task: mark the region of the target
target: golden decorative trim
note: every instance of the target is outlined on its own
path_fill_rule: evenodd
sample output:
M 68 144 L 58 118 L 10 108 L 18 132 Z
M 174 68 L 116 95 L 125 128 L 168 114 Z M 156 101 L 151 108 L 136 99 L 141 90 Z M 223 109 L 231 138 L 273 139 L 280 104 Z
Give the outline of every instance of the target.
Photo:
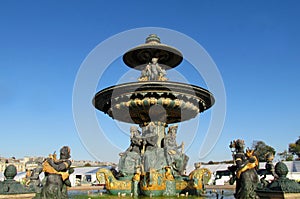
M 104 168 L 100 169 L 99 169 L 96 174 L 97 179 L 100 180 L 100 174 L 103 174 L 105 178 L 106 189 L 107 188 L 109 190 L 131 190 L 131 181 L 129 180 L 120 181 L 116 179 L 115 178 L 110 170 L 108 170 Z
M 61 176 L 64 182 L 67 178 L 68 180 L 69 174 L 68 172 L 60 172 L 55 170 L 48 162 L 49 161 L 45 161 L 43 164 L 43 172 L 44 172 L 52 174 L 57 174 L 61 175 Z

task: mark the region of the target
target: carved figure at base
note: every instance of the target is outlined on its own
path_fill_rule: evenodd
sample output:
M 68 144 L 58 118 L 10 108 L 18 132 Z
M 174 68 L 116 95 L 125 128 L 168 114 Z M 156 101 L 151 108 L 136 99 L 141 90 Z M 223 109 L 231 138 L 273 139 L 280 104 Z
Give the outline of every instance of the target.
M 131 142 L 129 147 L 128 148 L 125 152 L 119 154 L 120 156 L 125 155 L 125 153 L 129 152 L 133 152 L 140 153 L 142 148 L 142 142 L 141 133 L 136 126 L 131 126 L 130 129 L 130 142 Z
M 65 146 L 60 149 L 60 159 L 56 160 L 56 154 L 51 155 L 44 161 L 43 166 L 43 170 L 45 174 L 46 181 L 41 193 L 40 198 L 46 199 L 50 198 L 55 199 L 67 199 L 68 197 L 67 190 L 67 186 L 71 186 L 71 184 L 69 178 L 69 174 L 73 172 L 73 171 L 70 167 L 72 162 L 68 159 L 72 156 L 70 156 L 70 148 L 67 146 Z
M 153 122 L 150 122 L 146 127 L 144 130 L 142 137 L 143 141 L 142 157 L 145 171 L 148 172 L 152 169 L 160 169 L 162 168 L 164 164 L 160 162 L 163 160 L 163 149 L 159 148 L 157 145 L 158 138 L 158 134 L 155 132 L 156 126 Z
M 174 125 L 169 127 L 168 133 L 165 137 L 164 139 L 164 143 L 165 155 L 167 160 L 167 164 L 172 167 L 172 168 L 177 174 L 178 175 L 183 175 L 189 158 L 183 153 L 184 147 L 184 143 L 178 146 L 176 141 L 176 137 L 178 126 L 176 125 Z
M 256 170 L 258 165 L 258 161 L 256 157 L 254 155 L 254 151 L 252 150 L 246 150 L 246 154 L 244 151 L 245 143 L 244 145 L 244 140 L 242 140 L 238 139 L 230 143 L 230 148 L 233 149 L 232 154 L 233 152 L 233 157 L 235 164 L 229 167 L 228 169 L 232 172 L 233 176 L 230 180 L 230 184 L 233 184 L 236 180 L 236 190 L 234 196 L 238 199 L 254 199 L 258 198 L 255 191 L 259 182 L 258 174 L 257 174 Z
M 126 151 L 119 154 L 121 156 L 120 158 L 118 168 L 119 166 L 119 172 L 118 177 L 121 177 L 129 175 L 133 175 L 137 166 L 140 165 L 141 159 L 142 142 L 141 133 L 136 126 L 131 126 L 130 129 L 130 134 L 131 134 L 130 138 L 130 142 L 131 142 L 129 147 Z

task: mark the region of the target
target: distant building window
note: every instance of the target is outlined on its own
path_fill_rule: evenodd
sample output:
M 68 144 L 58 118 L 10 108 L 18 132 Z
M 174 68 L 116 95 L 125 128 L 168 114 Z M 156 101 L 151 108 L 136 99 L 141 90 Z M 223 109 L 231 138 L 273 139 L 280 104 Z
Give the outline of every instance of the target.
M 91 175 L 86 175 L 85 177 L 87 182 L 91 182 Z

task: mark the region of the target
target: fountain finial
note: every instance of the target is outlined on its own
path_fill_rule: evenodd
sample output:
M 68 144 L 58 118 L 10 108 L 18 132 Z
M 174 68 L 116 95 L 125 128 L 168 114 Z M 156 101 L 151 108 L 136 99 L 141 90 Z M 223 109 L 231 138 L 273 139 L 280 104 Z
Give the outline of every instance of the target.
M 160 38 L 155 34 L 151 34 L 146 38 L 146 42 L 144 43 L 161 43 L 160 40 Z

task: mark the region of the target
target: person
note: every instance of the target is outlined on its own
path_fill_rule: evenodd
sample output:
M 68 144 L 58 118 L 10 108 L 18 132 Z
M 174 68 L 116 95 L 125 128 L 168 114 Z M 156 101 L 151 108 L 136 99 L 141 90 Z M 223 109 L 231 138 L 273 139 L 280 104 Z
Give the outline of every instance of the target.
M 56 159 L 56 155 L 54 154 L 52 155 L 43 162 L 43 170 L 45 174 L 46 180 L 44 187 L 42 188 L 41 197 L 42 198 L 46 199 L 51 198 L 56 199 L 67 199 L 68 197 L 67 190 L 67 186 L 71 186 L 71 184 L 69 178 L 69 174 L 73 171 L 70 167 L 72 162 L 68 159 L 72 156 L 70 156 L 70 148 L 67 146 L 63 146 L 60 150 L 60 159 L 58 160 Z

